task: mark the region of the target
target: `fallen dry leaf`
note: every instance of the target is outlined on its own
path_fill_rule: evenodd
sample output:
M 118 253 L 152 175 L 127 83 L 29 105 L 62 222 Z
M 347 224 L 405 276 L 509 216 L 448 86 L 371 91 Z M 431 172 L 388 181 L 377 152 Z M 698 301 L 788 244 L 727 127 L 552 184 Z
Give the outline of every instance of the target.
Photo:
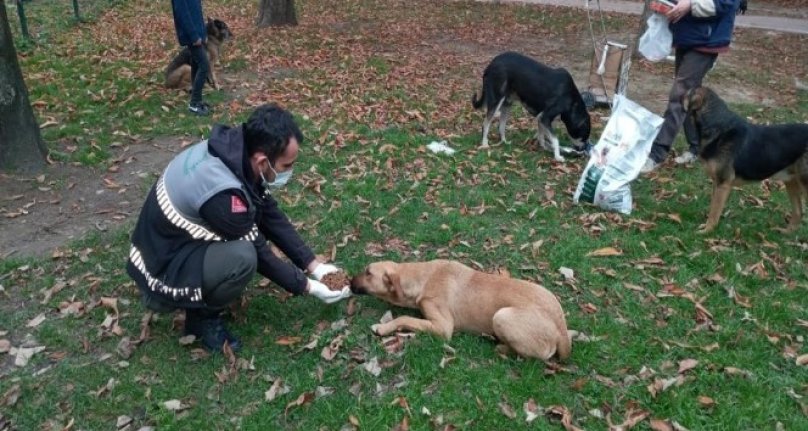
M 331 395 L 335 392 L 335 388 L 332 387 L 318 386 L 315 389 L 315 394 L 316 398 L 319 398 Z
M 315 392 L 305 392 L 297 396 L 299 397 L 287 404 L 284 411 L 284 415 L 287 415 L 289 410 L 293 407 L 298 407 L 303 405 L 311 401 L 315 398 Z
M 41 313 L 29 321 L 26 325 L 26 326 L 31 328 L 35 328 L 40 325 L 40 324 L 46 320 L 46 317 L 44 313 Z
M 701 395 L 702 396 L 698 396 L 698 401 L 701 406 L 707 408 L 715 406 L 716 402 L 710 397 Z
M 343 343 L 345 337 L 344 334 L 341 334 L 336 337 L 327 345 L 323 348 L 321 352 L 321 356 L 324 360 L 329 361 L 334 359 Z
M 9 340 L 5 339 L 0 339 L 0 353 L 8 353 L 11 348 L 11 344 Z
M 573 425 L 572 422 L 573 418 L 571 412 L 564 406 L 558 405 L 547 407 L 545 414 L 560 418 L 562 426 L 564 427 L 566 431 L 583 431 L 583 430 Z
M 278 378 L 272 383 L 270 389 L 265 392 L 265 401 L 270 402 L 277 398 L 278 396 L 283 395 L 291 391 L 288 386 L 284 385 L 282 379 Z
M 650 419 L 650 428 L 654 431 L 674 431 L 674 429 L 669 422 L 665 420 L 655 419 Z
M 391 431 L 409 431 L 409 429 L 408 416 L 405 415 L 402 420 L 401 422 L 391 429 Z
M 296 336 L 281 336 L 276 339 L 275 343 L 279 345 L 283 345 L 288 346 L 293 345 L 299 343 L 302 339 L 302 337 Z
M 731 375 L 739 375 L 743 377 L 748 378 L 752 376 L 752 374 L 750 371 L 744 370 L 734 367 L 725 367 L 724 370 L 725 373 Z
M 795 361 L 797 366 L 803 366 L 808 365 L 808 354 L 804 354 L 799 356 L 798 356 Z M 0 351 L 2 351 L 1 348 Z
M 19 384 L 15 384 L 4 393 L 0 399 L 0 405 L 9 407 L 13 407 L 17 402 L 20 396 L 21 392 L 21 387 Z
M 100 301 L 100 304 L 104 307 L 111 309 L 115 314 L 117 316 L 120 314 L 118 309 L 117 302 L 117 298 L 111 297 L 102 297 Z
M 649 384 L 647 388 L 652 397 L 656 397 L 657 394 L 663 392 L 669 388 L 674 385 L 679 386 L 685 381 L 682 375 L 678 375 L 678 376 L 667 379 L 654 379 L 653 383 Z
M 116 429 L 128 428 L 129 425 L 133 422 L 133 418 L 129 417 L 131 416 L 122 415 L 117 418 L 116 425 Z
M 698 365 L 699 361 L 698 361 L 694 359 L 686 359 L 679 362 L 679 368 L 678 373 L 681 374 L 686 372 L 694 368 Z
M 565 267 L 561 267 L 560 266 L 559 271 L 564 277 L 566 281 L 574 280 L 574 272 L 572 269 Z
M 592 251 L 585 256 L 594 257 L 622 256 L 623 252 L 613 247 L 604 247 L 606 248 L 602 248 Z
M 513 409 L 508 403 L 504 402 L 499 402 L 498 405 L 500 410 L 503 414 L 504 415 L 510 419 L 515 419 L 516 417 L 516 413 Z
M 377 378 L 381 374 L 382 370 L 378 362 L 378 358 L 375 356 L 361 366 L 365 369 L 365 370 Z
M 95 397 L 100 397 L 104 395 L 112 392 L 119 382 L 114 378 L 109 378 L 106 384 L 102 386 L 93 393 L 97 396 Z
M 26 366 L 33 355 L 40 352 L 45 350 L 45 346 L 39 346 L 35 347 L 22 347 L 16 348 L 12 347 L 9 352 L 11 355 L 15 355 L 15 366 L 22 367 Z
M 171 399 L 173 400 L 166 401 L 161 404 L 167 409 L 167 410 L 177 412 L 188 408 L 189 406 L 184 404 L 179 400 L 175 399 Z
M 387 310 L 382 316 L 379 321 L 380 324 L 384 324 L 389 322 L 393 320 L 392 312 L 391 310 Z
M 191 334 L 180 337 L 178 340 L 179 344 L 183 346 L 186 346 L 191 344 L 196 340 L 196 336 L 192 334 Z
M 541 407 L 537 405 L 533 398 L 531 398 L 523 404 L 523 409 L 526 415 L 526 422 L 530 423 L 537 418 L 542 414 Z
M 624 423 L 618 424 L 612 424 L 610 414 L 606 414 L 606 419 L 609 426 L 609 431 L 626 431 L 634 427 L 638 423 L 643 420 L 650 415 L 650 412 L 633 408 L 629 408 L 625 415 Z
M 133 353 L 137 346 L 137 343 L 134 342 L 127 336 L 121 338 L 115 350 L 122 359 L 127 359 L 131 357 Z

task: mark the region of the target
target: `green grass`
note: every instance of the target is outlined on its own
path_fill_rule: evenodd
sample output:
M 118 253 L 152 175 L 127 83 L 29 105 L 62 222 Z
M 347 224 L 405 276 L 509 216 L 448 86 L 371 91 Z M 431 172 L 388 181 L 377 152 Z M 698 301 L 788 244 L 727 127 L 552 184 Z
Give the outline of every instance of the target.
M 807 423 L 798 402 L 787 395 L 789 388 L 804 395 L 807 372 L 782 355 L 786 348 L 800 348 L 805 332 L 796 321 L 805 318 L 806 253 L 803 227 L 796 236 L 777 233 L 788 206 L 783 192 L 773 192 L 768 207 L 751 207 L 743 197 L 760 192 L 755 185 L 734 193 L 726 216 L 715 234 L 705 237 L 695 232 L 707 209 L 706 182 L 697 168 L 662 171 L 674 178 L 669 184 L 639 179 L 634 190 L 638 208 L 630 217 L 608 215 L 590 207 L 572 206 L 568 195 L 576 176 L 553 174 L 549 154 L 527 151 L 518 144 L 500 147 L 488 154 L 474 153 L 477 136 L 467 136 L 453 143 L 463 151 L 451 159 L 420 152 L 408 133 L 394 129 L 365 135 L 378 144 L 370 147 L 355 143 L 316 158 L 305 151 L 299 171 L 306 180 L 327 172 L 322 199 L 294 183 L 281 197 L 300 200 L 285 207 L 314 248 L 324 253 L 348 234 L 356 235 L 337 251 L 338 262 L 353 274 L 375 259 L 422 260 L 440 257 L 480 263 L 486 269 L 505 267 L 516 277 L 540 281 L 560 297 L 572 328 L 603 340 L 576 343 L 567 370 L 550 376 L 540 361 L 498 357 L 489 339 L 461 333 L 448 343 L 457 351 L 449 355 L 442 340 L 422 334 L 407 342 L 401 354 L 388 354 L 368 329 L 389 307 L 369 297 L 357 298 L 357 314 L 347 317 L 345 304 L 323 306 L 313 298 L 292 298 L 282 303 L 257 285 L 248 293 L 249 305 L 235 314 L 230 326 L 247 344 L 241 358 L 254 361 L 255 370 L 239 370 L 238 377 L 220 385 L 214 375 L 228 365 L 221 355 L 196 361 L 189 349 L 178 344 L 178 332 L 171 329 L 171 316 L 162 316 L 151 328 L 152 337 L 122 367 L 115 352 L 120 337 L 105 335 L 99 328 L 108 310 L 98 306 L 81 317 L 58 317 L 58 303 L 76 298 L 88 304 L 102 296 L 118 297 L 125 334 L 136 339 L 143 310 L 135 289 L 122 270 L 128 244 L 126 231 L 72 245 L 73 256 L 55 261 L 2 262 L 3 284 L 19 302 L 0 316 L 0 328 L 11 331 L 15 345 L 29 332 L 48 349 L 23 370 L 14 370 L 0 385 L 1 392 L 18 383 L 23 387 L 21 402 L 8 412 L 20 429 L 36 428 L 50 418 L 65 424 L 72 416 L 83 429 L 107 429 L 121 414 L 162 429 L 229 428 L 238 423 L 244 429 L 339 429 L 353 414 L 365 429 L 385 429 L 401 421 L 406 413 L 395 400 L 403 396 L 413 413 L 408 421 L 414 429 L 428 428 L 439 419 L 465 429 L 527 428 L 520 406 L 532 397 L 541 406 L 564 405 L 572 410 L 579 426 L 598 429 L 606 424 L 586 412 L 608 406 L 617 421 L 632 401 L 658 418 L 670 418 L 692 429 L 726 429 L 729 423 L 757 430 L 779 421 L 788 429 L 799 429 Z M 697 358 L 699 366 L 687 374 L 684 383 L 652 397 L 646 388 L 654 378 L 631 379 L 645 366 L 655 371 L 657 379 L 675 377 L 679 360 Z M 692 292 L 713 315 L 712 325 L 699 329 L 692 302 L 679 297 L 655 297 L 667 284 Z M 335 393 L 284 413 L 285 405 L 319 386 L 334 388 Z M 377 257 L 366 253 L 366 245 L 396 238 L 409 246 Z M 388 365 L 377 379 L 365 371 L 349 353 L 376 358 Z M 340 332 L 347 337 L 335 361 L 322 361 L 319 351 Z M 262 398 L 276 376 L 284 379 L 292 391 L 268 404 Z M 61 278 L 70 286 L 41 306 L 41 291 Z M 619 247 L 625 255 L 611 258 L 585 257 L 588 252 L 607 246 Z M 194 406 L 178 415 L 161 408 L 161 403 L 175 398 Z M 728 285 L 750 301 L 752 308 L 743 309 L 726 296 Z M 348 318 L 347 329 L 318 331 L 318 322 L 331 322 Z M 737 272 L 761 261 L 769 275 L 763 277 Z M 26 330 L 23 324 L 43 311 L 48 319 L 36 329 Z M 301 344 L 290 347 L 275 344 L 280 336 L 301 336 Z M 557 270 L 564 265 L 577 273 L 574 285 L 564 281 Z M 498 408 L 503 401 L 517 411 L 519 419 L 508 420 Z M 544 205 L 546 184 L 556 192 L 556 206 Z M 725 366 L 751 371 L 749 378 L 725 374 Z M 314 350 L 297 351 L 317 332 L 320 340 Z M 109 394 L 93 395 L 112 378 L 119 382 Z M 700 395 L 711 397 L 718 404 L 704 409 L 697 401 Z M 665 261 L 661 267 L 638 262 L 657 255 Z M 582 220 L 597 215 L 598 234 Z M 389 143 L 398 149 L 379 155 L 375 149 Z M 655 222 L 651 229 L 643 232 L 632 222 Z M 624 282 L 647 289 L 642 293 L 625 288 Z M 598 310 L 590 315 L 580 307 L 592 303 Z M 717 284 L 707 279 L 715 273 L 727 280 Z M 64 359 L 48 359 L 50 353 L 65 351 Z M 778 248 L 760 247 L 762 236 Z M 653 195 L 665 192 L 671 197 L 657 202 Z M 91 291 L 87 289 L 95 277 L 102 281 Z M 534 255 L 530 244 L 545 241 Z M 442 369 L 439 365 L 444 356 L 454 356 Z M 477 216 L 474 210 L 484 202 L 487 209 Z M 32 371 L 48 367 L 47 371 L 33 378 Z M 82 251 L 91 249 L 84 262 L 78 259 Z M 385 169 L 388 157 L 398 169 Z M 664 215 L 679 214 L 681 224 Z M 393 308 L 395 314 L 416 312 Z M 702 349 L 717 342 L 715 351 Z M 459 214 L 464 205 L 472 214 Z
M 418 313 L 389 306 L 369 297 L 355 298 L 355 314 L 347 314 L 347 302 L 326 306 L 309 297 L 282 299 L 256 277 L 241 306 L 232 312 L 228 326 L 245 341 L 240 357 L 252 365 L 219 382 L 230 366 L 222 355 L 198 358 L 191 346 L 181 346 L 170 315 L 161 315 L 150 325 L 150 337 L 127 359 L 115 352 L 121 338 L 100 327 L 110 310 L 98 304 L 102 297 L 117 297 L 123 335 L 137 340 L 144 311 L 137 290 L 123 271 L 130 229 L 99 233 L 61 249 L 65 256 L 45 259 L 7 259 L 0 262 L 0 338 L 47 347 L 24 368 L 15 368 L 9 355 L 0 354 L 0 397 L 19 384 L 20 401 L 3 407 L 1 420 L 10 420 L 17 429 L 61 429 L 73 420 L 75 429 L 113 429 L 120 415 L 132 417 L 135 429 L 148 424 L 162 430 L 213 429 L 341 429 L 354 417 L 366 430 L 391 429 L 406 417 L 411 429 L 563 429 L 559 421 L 543 416 L 528 424 L 521 406 L 530 399 L 545 408 L 560 404 L 571 410 L 575 424 L 585 429 L 607 429 L 607 421 L 589 413 L 598 410 L 619 424 L 632 406 L 650 412 L 650 418 L 674 420 L 691 430 L 774 429 L 779 421 L 787 431 L 807 428 L 808 369 L 795 365 L 795 355 L 805 354 L 808 279 L 806 225 L 793 235 L 780 233 L 790 206 L 782 186 L 750 184 L 733 192 L 718 229 L 706 237 L 695 232 L 706 217 L 710 186 L 700 168 L 665 165 L 657 176 L 632 183 L 636 209 L 627 217 L 570 202 L 584 161 L 570 159 L 564 172 L 548 153 L 531 150 L 524 144 L 531 132 L 514 124 L 508 131 L 512 143 L 481 153 L 477 129 L 448 139 L 459 152 L 450 158 L 426 152 L 423 145 L 441 136 L 413 125 L 367 126 L 358 121 L 336 124 L 327 119 L 300 120 L 307 139 L 292 183 L 278 198 L 315 252 L 326 254 L 336 246 L 337 263 L 353 274 L 375 260 L 419 261 L 446 257 L 488 270 L 504 267 L 515 277 L 541 282 L 561 299 L 569 326 L 597 340 L 574 342 L 571 360 L 556 371 L 539 361 L 497 356 L 493 340 L 471 334 L 458 334 L 449 342 L 422 333 L 406 341 L 402 351 L 389 354 L 369 329 L 389 308 L 396 315 Z M 107 160 L 111 143 L 124 138 L 115 131 L 138 138 L 179 134 L 197 136 L 206 133 L 213 121 L 233 122 L 243 119 L 247 111 L 226 111 L 212 120 L 177 115 L 187 96 L 154 90 L 161 80 L 158 70 L 127 79 L 120 71 L 137 65 L 116 60 L 95 65 L 91 47 L 82 55 L 55 57 L 56 47 L 36 46 L 23 60 L 24 68 L 42 79 L 30 80 L 31 98 L 59 110 L 58 125 L 43 130 L 58 159 L 94 164 Z M 757 121 L 804 121 L 808 116 L 808 95 L 802 92 L 795 107 L 732 106 Z M 356 96 L 408 102 L 428 114 L 441 108 L 396 84 Z M 676 378 L 680 360 L 699 360 L 680 385 L 652 395 L 647 388 L 656 379 Z M 397 66 L 383 57 L 373 56 L 344 62 L 386 76 Z M 284 410 L 300 395 L 320 387 L 333 388 L 333 394 Z M 686 290 L 713 316 L 710 322 L 698 321 L 693 301 L 663 292 Z M 321 359 L 321 349 L 341 333 L 345 339 L 335 360 Z M 80 316 L 60 316 L 60 303 L 82 301 L 87 311 Z M 264 394 L 279 377 L 291 391 L 267 403 Z M 327 72 L 306 72 L 315 91 L 328 91 Z M 496 16 L 504 23 L 530 21 L 530 8 Z M 376 358 L 385 366 L 378 378 L 367 372 L 360 362 Z M 588 252 L 611 246 L 624 252 L 618 257 L 587 257 Z M 176 399 L 191 407 L 179 413 L 168 411 L 162 403 Z M 290 347 L 275 343 L 281 336 L 301 336 L 301 342 Z M 59 283 L 67 286 L 43 304 L 44 291 Z M 745 308 L 726 295 L 730 287 L 751 305 Z M 575 281 L 566 281 L 558 270 L 563 266 L 575 270 Z M 47 320 L 33 329 L 25 324 L 43 312 Z M 358 12 L 369 7 L 362 2 L 350 2 L 344 7 Z M 501 413 L 501 402 L 517 412 L 514 420 Z M 301 184 L 322 181 L 320 195 Z M 749 371 L 748 376 L 727 373 L 727 366 Z M 712 397 L 715 406 L 701 406 L 699 396 Z M 343 319 L 348 326 L 331 330 L 331 323 Z M 247 70 L 249 63 L 234 62 L 229 67 Z M 301 349 L 317 336 L 315 349 Z M 468 15 L 484 17 L 477 7 Z M 100 391 L 113 378 L 112 390 Z M 646 420 L 636 429 L 650 429 Z M 656 256 L 663 264 L 647 263 Z M 305 3 L 304 9 L 324 6 Z

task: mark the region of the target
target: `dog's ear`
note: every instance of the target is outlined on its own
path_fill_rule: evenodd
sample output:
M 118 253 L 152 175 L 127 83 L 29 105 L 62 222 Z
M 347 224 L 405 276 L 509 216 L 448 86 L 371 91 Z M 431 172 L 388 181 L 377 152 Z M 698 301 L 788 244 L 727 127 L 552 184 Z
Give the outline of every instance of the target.
M 683 98 L 683 106 L 684 110 L 688 113 L 700 110 L 704 104 L 705 101 L 706 91 L 704 87 L 698 87 L 693 89 L 688 90 Z
M 403 297 L 400 280 L 400 275 L 396 272 L 386 271 L 383 277 L 383 281 L 385 286 L 397 299 Z

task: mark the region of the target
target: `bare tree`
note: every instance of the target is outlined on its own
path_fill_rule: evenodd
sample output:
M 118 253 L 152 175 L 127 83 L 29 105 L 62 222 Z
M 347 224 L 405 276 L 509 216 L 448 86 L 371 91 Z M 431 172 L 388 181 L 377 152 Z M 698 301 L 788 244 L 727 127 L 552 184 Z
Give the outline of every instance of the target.
M 259 14 L 257 22 L 258 27 L 275 26 L 290 25 L 295 26 L 298 24 L 296 14 L 294 0 L 261 0 L 259 8 Z
M 16 170 L 26 172 L 39 171 L 45 167 L 47 150 L 41 137 L 40 130 L 29 101 L 28 93 L 19 64 L 8 20 L 5 3 L 0 5 L 0 170 Z

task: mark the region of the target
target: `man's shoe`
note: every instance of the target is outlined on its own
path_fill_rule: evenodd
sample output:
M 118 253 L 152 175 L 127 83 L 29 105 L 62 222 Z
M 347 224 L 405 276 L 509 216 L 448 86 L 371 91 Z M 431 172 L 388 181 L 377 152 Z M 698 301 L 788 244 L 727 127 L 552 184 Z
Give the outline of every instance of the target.
M 653 159 L 649 157 L 641 169 L 640 173 L 649 173 L 655 170 L 658 165 L 658 163 L 653 160 Z
M 695 162 L 698 158 L 695 154 L 689 151 L 688 151 L 677 157 L 674 160 L 676 164 L 689 164 Z
M 191 102 L 188 107 L 189 111 L 194 114 L 200 116 L 208 116 L 210 113 L 210 109 L 209 105 L 203 102 L 199 102 L 195 103 Z
M 220 317 L 200 317 L 195 315 L 195 313 L 186 313 L 186 318 L 184 330 L 184 335 L 194 335 L 207 350 L 215 352 L 221 351 L 226 340 L 233 352 L 241 350 L 241 344 L 240 340 L 229 332 L 224 325 L 224 323 Z

